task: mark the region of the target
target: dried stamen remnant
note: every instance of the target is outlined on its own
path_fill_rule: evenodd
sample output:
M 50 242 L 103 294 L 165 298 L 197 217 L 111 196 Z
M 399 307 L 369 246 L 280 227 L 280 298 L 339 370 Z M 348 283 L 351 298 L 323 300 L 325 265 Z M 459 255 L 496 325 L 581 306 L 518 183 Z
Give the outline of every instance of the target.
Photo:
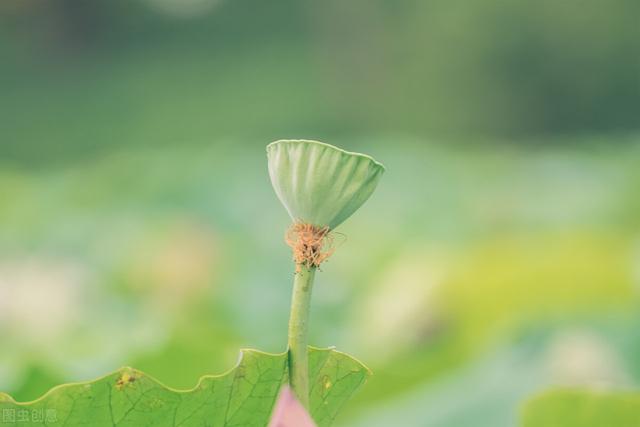
M 296 265 L 296 271 L 299 271 L 300 266 L 304 266 L 308 268 L 317 267 L 334 253 L 333 243 L 333 239 L 328 226 L 321 227 L 310 224 L 295 222 L 287 231 L 285 237 L 286 243 L 292 248 L 294 261 Z

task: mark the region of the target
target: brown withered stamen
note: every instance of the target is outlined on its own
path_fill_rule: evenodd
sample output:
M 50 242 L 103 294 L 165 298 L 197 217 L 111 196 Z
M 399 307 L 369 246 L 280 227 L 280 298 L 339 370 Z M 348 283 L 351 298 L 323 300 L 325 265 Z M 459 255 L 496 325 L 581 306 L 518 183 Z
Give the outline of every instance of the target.
M 293 255 L 293 259 L 296 265 L 296 271 L 297 273 L 302 265 L 308 268 L 315 267 L 319 267 L 321 263 L 327 260 L 334 253 L 333 243 L 333 239 L 328 226 L 321 227 L 310 224 L 295 222 L 290 226 L 285 235 L 285 241 L 292 249 Z

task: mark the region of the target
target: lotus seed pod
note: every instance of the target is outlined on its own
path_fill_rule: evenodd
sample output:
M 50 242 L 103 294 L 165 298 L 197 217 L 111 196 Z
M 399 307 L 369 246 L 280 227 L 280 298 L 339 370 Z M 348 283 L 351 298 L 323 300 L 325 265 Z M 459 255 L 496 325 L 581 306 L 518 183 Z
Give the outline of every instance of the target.
M 268 166 L 271 182 L 278 197 L 294 221 L 334 229 L 354 213 L 371 195 L 384 171 L 384 166 L 367 155 L 349 152 L 325 143 L 305 140 L 280 140 L 267 145 Z

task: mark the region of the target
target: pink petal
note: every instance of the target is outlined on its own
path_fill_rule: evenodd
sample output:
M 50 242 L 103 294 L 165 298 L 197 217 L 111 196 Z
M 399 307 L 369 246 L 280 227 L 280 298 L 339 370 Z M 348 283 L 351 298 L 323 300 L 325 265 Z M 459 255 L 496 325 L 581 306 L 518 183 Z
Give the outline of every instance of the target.
M 285 385 L 281 390 L 278 400 L 275 406 L 269 427 L 316 427 L 316 425 L 306 410 L 299 402 L 289 387 Z

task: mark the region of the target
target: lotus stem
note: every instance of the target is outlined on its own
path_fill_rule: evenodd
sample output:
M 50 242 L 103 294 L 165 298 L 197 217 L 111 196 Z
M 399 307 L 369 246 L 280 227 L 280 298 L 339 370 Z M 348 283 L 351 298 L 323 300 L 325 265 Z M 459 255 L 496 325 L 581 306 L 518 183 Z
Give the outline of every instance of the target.
M 311 297 L 314 277 L 316 268 L 303 265 L 297 265 L 296 272 L 294 278 L 290 317 L 288 333 L 288 357 L 290 385 L 302 405 L 309 410 L 309 379 L 308 356 L 308 328 Z

